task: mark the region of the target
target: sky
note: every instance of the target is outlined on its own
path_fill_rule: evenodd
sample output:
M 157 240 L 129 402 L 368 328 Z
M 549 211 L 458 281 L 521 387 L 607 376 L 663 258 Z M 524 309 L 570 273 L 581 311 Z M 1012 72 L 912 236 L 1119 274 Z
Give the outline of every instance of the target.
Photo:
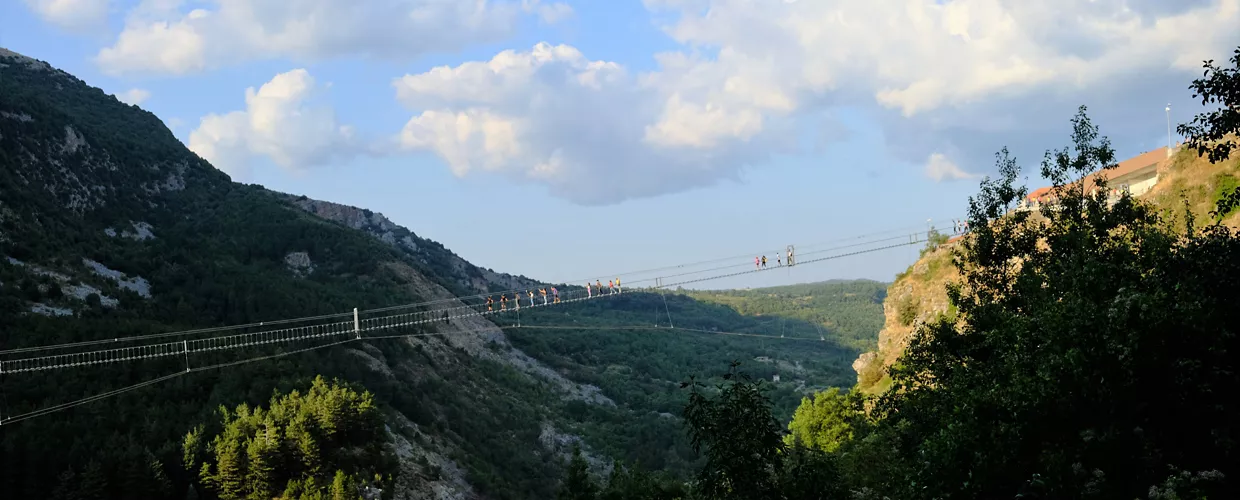
M 983 175 L 994 174 L 994 153 L 1007 146 L 1036 186 L 1043 151 L 1067 146 L 1072 115 L 1083 104 L 1123 159 L 1167 144 L 1167 112 L 1174 127 L 1200 110 L 1188 87 L 1206 59 L 1225 61 L 1240 42 L 1240 0 L 868 0 L 506 0 L 19 0 L 0 3 L 0 47 L 41 59 L 160 117 L 184 144 L 237 181 L 373 210 L 483 267 L 559 283 L 734 256 L 740 265 L 795 244 L 801 254 L 876 237 L 896 237 L 961 218 Z M 696 284 L 702 288 L 766 286 L 836 278 L 891 279 L 915 260 L 917 248 L 903 247 L 772 272 Z

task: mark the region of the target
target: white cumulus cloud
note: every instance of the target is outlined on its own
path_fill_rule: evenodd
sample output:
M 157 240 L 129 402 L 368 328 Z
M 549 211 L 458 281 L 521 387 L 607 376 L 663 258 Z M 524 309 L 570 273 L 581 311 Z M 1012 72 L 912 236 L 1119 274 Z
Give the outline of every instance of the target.
M 245 93 L 245 109 L 224 114 L 210 114 L 202 118 L 198 127 L 189 134 L 189 148 L 218 168 L 235 177 L 246 178 L 252 161 L 257 157 L 267 157 L 282 167 L 294 171 L 342 160 L 370 151 L 367 146 L 356 139 L 352 128 L 338 123 L 330 106 L 314 104 L 314 98 L 320 87 L 305 69 L 297 69 L 277 75 L 258 89 L 248 88 Z
M 150 97 L 151 93 L 147 90 L 138 88 L 133 88 L 115 95 L 122 102 L 132 105 L 139 105 Z
M 94 60 L 107 74 L 144 73 L 186 74 L 250 60 L 285 58 L 309 60 L 352 56 L 404 60 L 435 51 L 454 50 L 471 43 L 500 40 L 513 32 L 516 19 L 525 9 L 551 20 L 572 11 L 567 6 L 557 3 L 474 0 L 370 0 L 363 2 L 344 0 L 208 0 L 205 8 L 185 9 L 180 0 L 147 0 L 130 12 L 124 29 L 112 45 L 101 49 Z
M 681 141 L 682 127 L 718 128 L 722 138 L 734 133 L 738 126 L 710 119 L 717 109 L 673 108 L 670 121 L 663 118 L 666 103 L 680 99 L 614 62 L 591 60 L 571 46 L 540 43 L 527 52 L 505 51 L 486 62 L 470 62 L 454 67 L 443 66 L 394 80 L 397 98 L 417 113 L 400 132 L 400 144 L 408 149 L 432 151 L 444 159 L 459 177 L 479 170 L 547 184 L 555 195 L 584 204 L 613 203 L 632 196 L 651 196 L 709 184 L 721 178 L 734 177 L 742 165 L 757 158 L 744 140 L 730 139 L 707 143 Z
M 909 0 L 785 2 L 774 0 L 646 0 L 648 7 L 680 16 L 665 31 L 675 39 L 693 48 L 717 48 L 718 56 L 693 65 L 686 75 L 709 74 L 691 82 L 704 85 L 694 94 L 707 103 L 719 103 L 715 95 L 731 91 L 738 109 L 768 113 L 844 104 L 870 106 L 884 122 L 889 142 L 910 162 L 922 159 L 946 139 L 972 161 L 987 157 L 1007 139 L 1019 140 L 1031 130 L 1041 134 L 1027 137 L 1043 142 L 1053 130 L 1056 146 L 1066 137 L 1065 126 L 1076 104 L 1094 105 L 1108 124 L 1140 123 L 1142 99 L 1151 99 L 1150 110 L 1160 106 L 1171 94 L 1186 97 L 1185 87 L 1205 59 L 1218 59 L 1240 43 L 1240 0 L 1186 0 L 1182 2 L 1123 0 L 1018 2 L 1007 0 Z M 702 129 L 697 136 L 713 135 L 714 130 Z
M 936 152 L 931 154 L 926 163 L 925 168 L 925 172 L 927 176 L 936 181 L 964 179 L 969 179 L 976 176 L 964 171 L 944 155 Z
M 557 23 L 571 16 L 574 12 L 571 6 L 563 3 L 544 3 L 540 0 L 522 0 L 522 8 L 528 13 L 537 13 L 541 21 L 548 24 L 552 24 Z
M 657 70 L 636 75 L 615 62 L 593 60 L 571 46 L 541 44 L 528 51 L 503 51 L 492 58 L 405 76 L 395 81 L 397 98 L 415 113 L 400 135 L 404 147 L 434 151 L 460 176 L 481 170 L 547 184 L 556 195 L 584 203 L 604 203 L 709 185 L 795 146 L 794 129 L 842 105 L 865 112 L 882 126 L 891 158 L 921 166 L 935 180 L 962 178 L 991 169 L 993 152 L 1006 145 L 1030 168 L 1044 149 L 1064 145 L 1077 104 L 1091 105 L 1091 115 L 1122 149 L 1162 129 L 1162 105 L 1175 96 L 1188 99 L 1187 85 L 1205 59 L 1224 59 L 1240 41 L 1240 0 L 1121 0 L 1020 2 L 1011 0 L 830 0 L 787 2 L 783 0 L 644 0 L 659 19 L 671 19 L 664 29 L 683 49 L 656 55 Z
M 80 32 L 100 28 L 106 22 L 110 0 L 25 0 L 27 6 L 45 21 L 67 30 Z

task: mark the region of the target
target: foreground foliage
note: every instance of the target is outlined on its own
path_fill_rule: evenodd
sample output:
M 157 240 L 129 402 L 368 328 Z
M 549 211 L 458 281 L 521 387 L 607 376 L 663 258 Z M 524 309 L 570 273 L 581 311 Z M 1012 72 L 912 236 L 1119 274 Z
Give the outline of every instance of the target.
M 898 367 L 892 370 L 893 388 L 876 402 L 877 432 L 890 436 L 903 460 L 891 464 L 891 475 L 900 479 L 885 492 L 900 498 L 1013 496 L 1028 481 L 1053 498 L 1133 498 L 1183 471 L 1229 476 L 1235 447 L 1230 438 L 1237 421 L 1235 355 L 1237 348 L 1231 329 L 1240 319 L 1229 305 L 1240 298 L 1240 241 L 1226 227 L 1169 227 L 1147 206 L 1127 196 L 1109 208 L 1103 194 L 1090 194 L 1076 179 L 1114 163 L 1114 153 L 1082 112 L 1075 119 L 1072 148 L 1048 154 L 1041 173 L 1062 189 L 1060 210 L 1043 209 L 1044 222 L 1035 221 L 1025 213 L 1005 213 L 1025 192 L 1013 184 L 1020 172 L 1013 159 L 999 154 L 1000 179 L 984 182 L 981 194 L 970 203 L 970 226 L 975 229 L 957 258 L 964 282 L 949 288 L 949 295 L 964 321 L 940 319 L 917 333 Z M 1218 494 L 1229 491 L 1225 484 L 1216 484 Z

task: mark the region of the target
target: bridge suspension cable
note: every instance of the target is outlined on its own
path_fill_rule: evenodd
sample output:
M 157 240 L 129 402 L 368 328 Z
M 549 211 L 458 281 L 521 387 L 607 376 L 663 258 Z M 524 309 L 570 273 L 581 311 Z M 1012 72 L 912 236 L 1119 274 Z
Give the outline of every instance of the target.
M 106 339 L 100 339 L 42 346 L 25 347 L 0 350 L 0 355 L 91 346 L 111 343 L 132 342 L 173 337 L 190 336 L 254 328 L 301 323 L 348 317 L 354 315 L 353 311 L 265 321 L 242 324 L 184 330 Z M 486 297 L 526 290 L 526 288 L 516 289 L 390 306 L 362 311 L 365 315 L 402 309 L 425 307 L 433 305 L 482 299 Z M 707 264 L 745 258 L 754 255 L 762 255 L 761 251 L 738 256 L 721 258 L 623 273 L 614 276 L 628 276 L 646 274 L 666 270 L 690 268 Z M 872 236 L 888 234 L 920 226 L 906 226 L 902 228 L 874 232 L 856 236 L 835 239 L 808 245 L 801 245 L 801 249 L 813 248 L 828 244 L 867 238 Z M 654 282 L 656 288 L 682 285 L 686 283 L 662 284 L 663 279 L 684 276 L 717 270 L 722 268 L 714 268 L 677 274 L 670 276 L 655 277 L 637 280 L 636 283 L 647 283 Z M 797 252 L 802 256 L 838 249 L 843 247 L 834 247 L 812 252 Z M 900 234 L 897 239 L 920 232 Z M 850 246 L 864 245 L 868 242 L 860 242 Z M 744 266 L 747 264 L 738 264 L 727 268 Z M 587 280 L 577 280 L 566 283 L 574 283 Z M 577 285 L 566 285 L 572 287 Z
M 66 410 L 78 406 L 105 399 L 192 373 L 219 369 L 288 356 L 337 346 L 353 342 L 368 340 L 379 340 L 460 335 L 511 329 L 550 329 L 554 330 L 625 331 L 645 330 L 650 331 L 679 331 L 723 336 L 756 337 L 781 340 L 821 342 L 821 340 L 803 337 L 791 337 L 685 327 L 638 325 L 598 326 L 534 325 L 516 325 L 502 326 L 497 325 L 485 328 L 468 329 L 445 332 L 412 333 L 383 335 L 371 335 L 348 338 L 324 344 L 273 354 L 190 368 L 120 388 L 68 402 L 58 404 L 32 411 L 0 418 L 0 426 L 7 425 Z
M 192 339 L 185 339 L 125 347 L 101 349 L 70 353 L 0 359 L 0 374 L 43 371 L 172 357 L 184 357 L 188 364 L 189 354 L 237 349 L 255 346 L 351 336 L 362 339 L 363 333 L 394 328 L 433 324 L 464 318 L 516 313 L 521 307 L 518 302 L 515 307 L 481 310 L 479 305 L 467 305 L 426 311 L 417 311 L 362 318 L 360 311 L 354 310 L 352 320 L 331 322 Z M 566 291 L 553 301 L 544 296 L 541 304 L 536 302 L 524 308 L 542 308 L 571 303 L 615 297 L 620 294 L 593 294 L 580 289 Z M 706 281 L 776 270 L 780 267 L 757 268 L 681 280 L 643 288 L 648 290 L 674 287 Z M 798 261 L 798 265 L 802 265 L 836 259 L 920 243 L 925 240 L 911 238 L 907 241 Z M 739 265 L 729 265 L 710 269 L 702 272 L 732 270 Z M 64 346 L 48 346 L 40 350 L 77 347 L 77 345 Z M 35 351 L 30 349 L 22 351 L 10 351 L 2 354 Z M 829 249 L 809 254 L 826 253 Z M 854 247 L 858 245 L 846 245 L 840 248 Z M 389 307 L 377 311 L 391 311 Z

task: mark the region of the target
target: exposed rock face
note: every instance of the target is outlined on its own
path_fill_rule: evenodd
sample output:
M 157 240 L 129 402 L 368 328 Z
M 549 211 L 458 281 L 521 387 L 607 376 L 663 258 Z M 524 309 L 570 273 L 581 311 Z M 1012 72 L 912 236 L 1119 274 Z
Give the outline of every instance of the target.
M 485 293 L 494 287 L 506 290 L 535 287 L 541 283 L 525 277 L 496 272 L 478 267 L 461 258 L 437 243 L 417 237 L 413 232 L 392 222 L 380 213 L 345 205 L 282 194 L 277 194 L 301 209 L 324 219 L 339 223 L 351 228 L 363 231 L 391 246 L 401 249 L 416 261 L 425 264 L 432 262 L 453 270 L 457 284 L 473 293 Z
M 884 327 L 880 332 L 876 351 L 862 353 L 851 366 L 858 374 L 858 381 L 863 390 L 869 390 L 882 374 L 881 370 L 891 366 L 901 356 L 919 325 L 948 311 L 949 305 L 945 287 L 949 282 L 958 279 L 959 275 L 951 262 L 951 254 L 954 244 L 947 244 L 927 253 L 909 268 L 909 272 L 895 281 L 889 288 L 883 304 L 885 319 Z
M 133 232 L 127 231 L 122 232 L 120 236 L 140 241 L 155 238 L 152 231 L 153 227 L 149 223 L 138 221 L 140 222 L 130 222 L 133 228 Z
M 98 262 L 88 259 L 83 258 L 82 262 L 96 274 L 110 279 L 116 282 L 120 287 L 133 291 L 143 298 L 151 298 L 150 286 L 149 282 L 145 279 L 139 276 L 131 277 L 127 277 L 125 273 L 113 270 Z
M 614 462 L 591 452 L 580 436 L 560 432 L 549 422 L 543 422 L 539 439 L 541 445 L 547 450 L 558 455 L 560 459 L 566 461 L 571 459 L 573 446 L 577 446 L 581 450 L 581 454 L 588 464 L 592 473 L 600 477 L 606 477 L 610 475 L 614 466 Z
M 132 231 L 125 229 L 118 233 L 115 228 L 109 227 L 104 229 L 104 233 L 110 237 L 114 237 L 119 236 L 137 241 L 141 241 L 155 238 L 153 231 L 153 226 L 148 223 L 139 221 L 138 222 L 130 221 Z
M 296 276 L 301 277 L 310 275 L 314 270 L 313 264 L 307 252 L 293 252 L 286 255 L 284 261 L 289 270 Z
M 456 319 L 447 325 L 436 325 L 437 330 L 443 333 L 443 344 L 460 348 L 473 356 L 500 362 L 550 383 L 568 399 L 575 399 L 594 404 L 615 405 L 614 401 L 606 397 L 597 386 L 576 383 L 511 345 L 503 331 L 484 317 L 476 316 Z M 410 285 L 419 296 L 440 302 L 441 307 L 465 307 L 464 303 L 455 300 L 449 291 L 427 279 L 405 264 L 393 262 L 386 266 Z M 410 342 L 426 344 L 424 340 L 414 338 Z
M 466 471 L 454 461 L 435 449 L 443 449 L 448 447 L 446 443 L 422 432 L 415 423 L 409 421 L 404 415 L 392 412 L 389 416 L 393 423 L 386 428 L 401 466 L 401 473 L 398 477 L 394 488 L 395 498 L 401 500 L 469 500 L 480 498 L 466 480 Z M 406 436 L 416 437 L 418 442 L 430 445 L 425 447 L 411 441 Z
M 31 305 L 30 312 L 37 314 L 40 314 L 48 316 L 70 316 L 74 315 L 74 311 L 71 309 L 51 306 L 41 303 L 35 303 Z

